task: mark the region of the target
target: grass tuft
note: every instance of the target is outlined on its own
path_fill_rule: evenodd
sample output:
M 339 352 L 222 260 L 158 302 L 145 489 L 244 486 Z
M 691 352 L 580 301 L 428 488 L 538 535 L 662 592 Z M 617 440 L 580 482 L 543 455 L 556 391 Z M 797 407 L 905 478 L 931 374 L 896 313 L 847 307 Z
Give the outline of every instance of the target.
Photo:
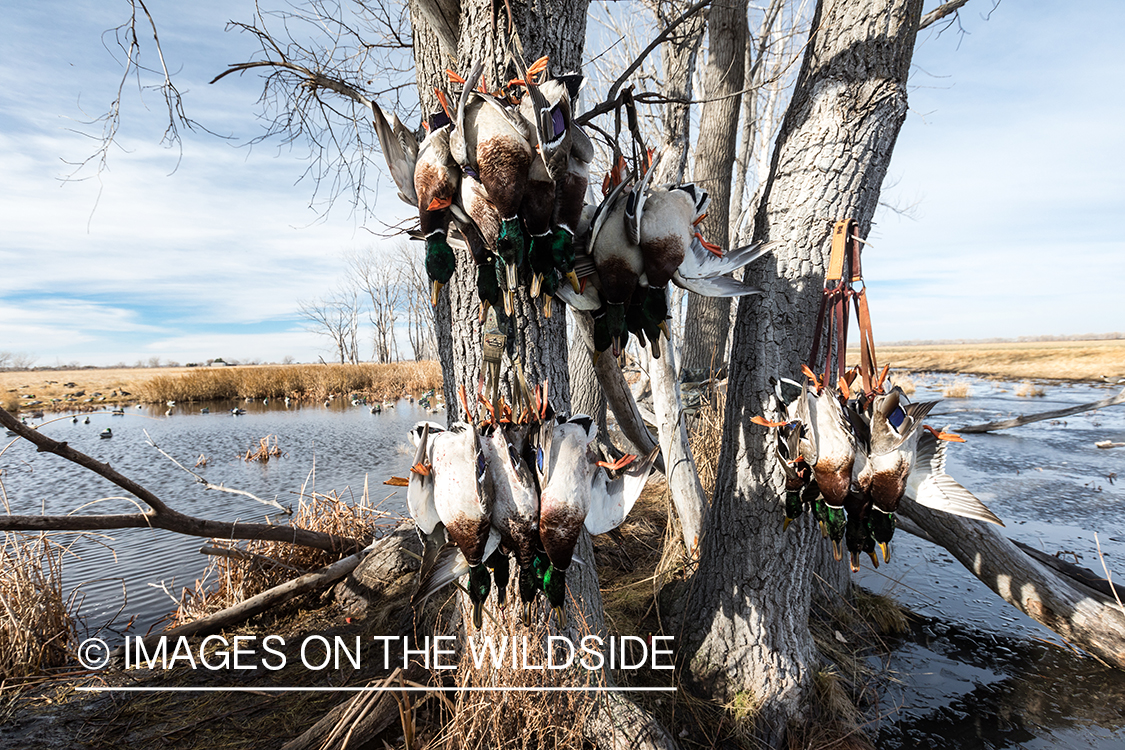
M 62 594 L 62 562 L 68 548 L 58 544 L 46 533 L 32 534 L 6 532 L 0 548 L 0 683 L 13 679 L 38 675 L 49 669 L 65 665 L 69 654 L 77 642 L 77 631 L 70 600 Z
M 1045 390 L 1029 381 L 1025 381 L 1015 390 L 1015 395 L 1022 398 L 1029 398 L 1044 397 L 1046 394 Z
M 963 382 L 956 382 L 943 386 L 942 391 L 943 398 L 967 398 L 973 395 L 973 391 L 971 385 Z
M 339 560 L 345 552 L 336 553 L 275 541 L 254 540 L 237 543 L 212 539 L 214 545 L 229 554 L 214 557 L 201 578 L 195 582 L 194 589 L 184 588 L 169 626 L 184 624 L 237 604 L 268 589 Z M 302 494 L 291 524 L 297 527 L 359 540 L 367 540 L 396 522 L 395 516 L 367 503 L 366 492 L 359 503 L 348 502 L 336 493 L 314 493 L 308 495 Z

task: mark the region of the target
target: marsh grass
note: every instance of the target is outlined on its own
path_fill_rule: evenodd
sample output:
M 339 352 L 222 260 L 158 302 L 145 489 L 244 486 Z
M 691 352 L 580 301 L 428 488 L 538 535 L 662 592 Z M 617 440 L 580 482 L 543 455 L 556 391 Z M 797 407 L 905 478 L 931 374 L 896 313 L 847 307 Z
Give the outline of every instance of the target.
M 277 435 L 268 435 L 260 439 L 257 449 L 251 448 L 247 450 L 244 456 L 244 461 L 249 462 L 253 461 L 263 463 L 267 463 L 272 458 L 280 458 L 284 455 L 277 443 Z M 201 454 L 200 459 L 204 465 L 208 462 Z M 197 467 L 201 464 L 197 462 Z
M 68 548 L 59 544 L 47 533 L 31 534 L 6 532 L 0 548 L 0 682 L 41 674 L 48 669 L 64 666 L 78 639 L 72 599 L 64 596 L 62 588 L 62 565 Z
M 213 539 L 215 546 L 233 551 L 231 556 L 213 557 L 202 577 L 195 582 L 194 587 L 182 589 L 176 610 L 171 614 L 169 627 L 190 622 L 239 603 L 268 589 L 334 562 L 353 550 L 334 553 L 281 542 L 254 540 L 236 543 Z M 296 511 L 290 523 L 294 526 L 366 542 L 396 524 L 397 516 L 369 503 L 366 489 L 359 502 L 349 502 L 336 492 L 301 494 Z
M 909 396 L 915 393 L 917 389 L 917 385 L 914 379 L 910 376 L 906 374 L 894 374 L 890 379 L 892 385 L 900 388 L 905 395 Z
M 703 396 L 699 409 L 692 422 L 689 432 L 689 443 L 699 474 L 700 481 L 706 496 L 710 497 L 713 492 L 719 464 L 719 456 L 722 440 L 726 396 L 722 391 L 713 390 Z
M 955 382 L 942 386 L 942 394 L 944 398 L 967 398 L 973 395 L 973 390 L 970 384 L 963 382 Z
M 1034 384 L 1030 381 L 1023 381 L 1015 391 L 1015 396 L 1023 398 L 1030 398 L 1043 397 L 1047 394 L 1044 389 Z
M 276 399 L 288 397 L 299 400 L 321 400 L 333 395 L 361 394 L 378 399 L 395 399 L 402 395 L 441 387 L 441 371 L 437 361 L 384 364 L 256 366 L 246 367 L 201 368 L 171 375 L 158 375 L 139 385 L 136 394 L 142 401 L 159 403 L 171 400 L 185 402 L 230 399 Z
M 1125 376 L 1125 339 L 1111 340 L 1038 342 L 973 343 L 878 347 L 879 361 L 889 363 L 897 369 L 973 374 L 1016 380 L 1031 378 L 1070 380 L 1101 380 L 1104 376 L 1112 380 Z M 858 362 L 858 349 L 848 349 L 849 362 Z

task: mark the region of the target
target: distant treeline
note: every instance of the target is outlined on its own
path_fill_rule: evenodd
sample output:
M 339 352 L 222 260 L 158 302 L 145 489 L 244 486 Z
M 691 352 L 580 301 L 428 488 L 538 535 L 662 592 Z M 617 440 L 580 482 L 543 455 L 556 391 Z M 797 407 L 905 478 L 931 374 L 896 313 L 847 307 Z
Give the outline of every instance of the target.
M 879 346 L 926 346 L 949 345 L 1044 342 L 1089 341 L 1097 341 L 1125 339 L 1125 333 L 1119 332 L 1093 333 L 1062 335 L 1023 336 L 1015 338 L 1007 338 L 955 339 L 895 341 L 891 342 L 879 342 Z

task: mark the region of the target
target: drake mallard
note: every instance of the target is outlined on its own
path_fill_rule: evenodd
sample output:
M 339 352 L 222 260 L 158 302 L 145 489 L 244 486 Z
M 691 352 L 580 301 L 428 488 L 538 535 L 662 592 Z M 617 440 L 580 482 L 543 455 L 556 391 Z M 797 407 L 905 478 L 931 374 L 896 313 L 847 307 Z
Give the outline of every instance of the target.
M 489 468 L 494 478 L 495 498 L 492 515 L 492 525 L 498 532 L 503 548 L 514 553 L 518 566 L 524 625 L 530 625 L 531 607 L 536 591 L 534 583 L 533 559 L 539 547 L 539 494 L 534 475 L 525 457 L 529 440 L 529 425 L 493 424 L 484 444 Z
M 857 442 L 843 404 L 836 390 L 828 384 L 819 388 L 807 387 L 805 395 L 809 418 L 808 454 L 804 457 L 809 464 L 824 502 L 823 516 L 833 547 L 834 556 L 838 560 L 843 559 L 840 546 L 846 521 L 844 510 L 852 482 L 852 473 L 856 458 Z
M 451 120 L 447 111 L 441 111 L 430 116 L 425 124 L 429 133 L 420 145 L 394 114 L 390 124 L 378 105 L 372 101 L 371 106 L 376 131 L 389 170 L 403 200 L 419 210 L 420 233 L 425 239 L 427 273 L 432 283 L 431 303 L 435 305 L 441 288 L 451 277 L 455 269 L 455 257 L 446 237 L 449 220 L 449 211 L 457 193 L 460 173 L 450 150 Z
M 905 397 L 900 388 L 893 388 L 887 393 L 874 393 L 869 413 L 869 440 L 864 463 L 857 476 L 857 484 L 871 504 L 872 512 L 869 523 L 876 542 L 885 562 L 889 560 L 889 542 L 894 526 L 884 518 L 894 513 L 906 489 L 909 475 L 914 469 L 919 438 L 922 433 L 922 422 L 937 402 L 903 403 Z
M 518 269 L 523 265 L 525 250 L 519 214 L 534 153 L 530 144 L 531 136 L 527 125 L 511 103 L 474 89 L 483 72 L 483 66 L 478 62 L 465 80 L 450 141 L 452 154 L 464 174 L 480 182 L 499 220 L 493 251 L 505 268 L 501 285 L 505 291 L 505 307 L 509 315 L 514 309 L 514 292 L 518 284 Z M 465 209 L 475 221 L 474 207 L 466 205 Z M 481 227 L 482 233 L 487 239 L 490 233 Z
M 455 423 L 450 429 L 433 437 L 432 458 L 434 504 L 438 516 L 444 525 L 448 537 L 457 547 L 470 574 L 470 599 L 473 605 L 473 625 L 479 628 L 482 621 L 482 608 L 490 588 L 482 582 L 488 580 L 488 572 L 483 563 L 499 545 L 499 534 L 492 528 L 491 517 L 494 495 L 494 481 L 483 452 L 480 436 L 473 423 Z

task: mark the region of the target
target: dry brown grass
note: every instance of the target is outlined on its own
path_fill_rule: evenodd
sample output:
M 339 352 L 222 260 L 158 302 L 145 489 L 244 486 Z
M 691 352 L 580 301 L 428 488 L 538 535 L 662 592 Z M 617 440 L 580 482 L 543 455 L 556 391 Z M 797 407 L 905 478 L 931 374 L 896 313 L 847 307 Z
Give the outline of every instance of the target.
M 947 345 L 878 347 L 879 361 L 889 363 L 897 369 L 973 374 L 1016 380 L 1029 379 L 1100 380 L 1104 377 L 1114 380 L 1125 376 L 1125 340 L 1007 343 L 953 344 Z M 858 350 L 849 350 L 849 361 L 858 362 Z
M 436 361 L 387 364 L 333 365 L 306 365 L 206 368 L 195 369 L 177 375 L 159 375 L 144 383 L 138 390 L 139 397 L 147 402 L 190 401 L 242 398 L 262 399 L 266 398 L 323 399 L 331 395 L 361 394 L 378 399 L 395 398 L 409 392 L 417 392 L 441 387 L 441 371 Z
M 31 534 L 6 532 L 0 550 L 0 683 L 13 679 L 42 674 L 45 670 L 63 666 L 77 642 L 76 624 L 72 612 L 72 601 L 63 595 L 61 578 L 63 558 L 67 550 L 45 533 Z
M 360 393 L 374 398 L 395 397 L 405 393 L 441 388 L 440 365 L 434 361 L 387 364 L 250 366 L 226 367 L 48 370 L 0 372 L 0 404 L 13 413 L 21 407 L 50 410 L 93 410 L 116 404 L 140 401 L 152 403 L 240 398 L 270 398 L 323 399 L 332 394 Z
M 1022 398 L 1030 398 L 1043 397 L 1047 394 L 1045 390 L 1029 381 L 1024 381 L 1015 391 L 1015 395 Z
M 233 551 L 233 557 L 214 557 L 202 577 L 195 582 L 194 590 L 186 588 L 182 591 L 176 611 L 172 614 L 170 626 L 187 623 L 239 603 L 268 589 L 334 562 L 345 553 L 332 553 L 283 542 L 255 540 L 236 544 L 213 539 L 214 544 Z M 358 540 L 365 540 L 394 525 L 398 519 L 377 506 L 369 505 L 366 491 L 358 503 L 350 503 L 335 493 L 302 494 L 291 524 L 298 527 Z
M 891 384 L 900 388 L 906 396 L 914 394 L 917 389 L 917 385 L 914 379 L 908 375 L 904 374 L 896 374 L 890 377 Z
M 725 393 L 717 390 L 704 395 L 690 428 L 689 443 L 699 474 L 700 481 L 706 496 L 710 497 L 713 491 L 718 469 L 719 456 L 722 438 L 725 409 Z
M 284 455 L 277 443 L 277 435 L 268 435 L 260 439 L 257 449 L 251 448 L 247 450 L 244 456 L 244 461 L 249 462 L 254 461 L 262 463 L 267 463 L 272 458 L 279 458 Z M 201 455 L 200 459 L 205 466 L 207 461 L 205 457 Z M 196 467 L 201 464 L 197 461 Z
M 967 398 L 973 395 L 973 390 L 970 384 L 963 382 L 955 382 L 942 386 L 942 394 L 944 398 Z

